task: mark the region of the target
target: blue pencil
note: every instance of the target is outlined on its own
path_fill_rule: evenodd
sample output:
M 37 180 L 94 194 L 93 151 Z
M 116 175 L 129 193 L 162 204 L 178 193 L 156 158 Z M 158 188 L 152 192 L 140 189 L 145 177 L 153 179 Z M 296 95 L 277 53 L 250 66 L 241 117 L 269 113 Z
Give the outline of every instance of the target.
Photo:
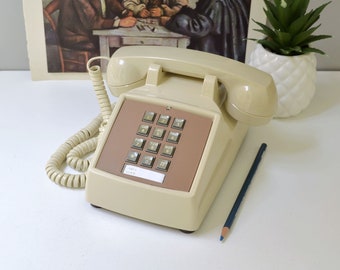
M 255 159 L 251 167 L 245 180 L 233 206 L 226 220 L 221 232 L 220 241 L 223 241 L 226 237 L 231 227 L 234 220 L 239 207 L 246 192 L 250 184 L 259 164 L 261 160 L 263 152 L 266 150 L 267 145 L 264 143 L 262 143 L 259 149 Z

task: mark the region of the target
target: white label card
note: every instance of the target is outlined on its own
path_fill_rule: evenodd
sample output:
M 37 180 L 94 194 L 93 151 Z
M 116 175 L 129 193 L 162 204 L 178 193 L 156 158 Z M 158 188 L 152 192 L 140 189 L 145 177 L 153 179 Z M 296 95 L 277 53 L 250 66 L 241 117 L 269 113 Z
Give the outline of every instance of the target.
M 138 177 L 155 182 L 159 183 L 163 183 L 165 175 L 164 174 L 149 170 L 141 168 L 136 166 L 130 165 L 125 165 L 123 171 L 124 174 L 132 176 Z

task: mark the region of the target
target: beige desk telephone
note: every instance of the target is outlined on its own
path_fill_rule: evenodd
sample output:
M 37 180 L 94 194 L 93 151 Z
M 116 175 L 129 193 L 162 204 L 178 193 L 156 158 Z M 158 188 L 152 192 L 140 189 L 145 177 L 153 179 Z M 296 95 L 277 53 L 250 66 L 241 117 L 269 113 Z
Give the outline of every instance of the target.
M 119 97 L 112 111 L 101 80 L 94 79 L 100 73 L 99 66 L 88 66 L 101 105 L 104 130 L 100 137 L 94 154 L 86 175 L 86 198 L 92 205 L 125 215 L 150 222 L 187 231 L 194 231 L 198 229 L 224 180 L 243 140 L 249 125 L 261 125 L 269 122 L 276 110 L 277 99 L 276 91 L 272 78 L 265 73 L 241 63 L 219 56 L 192 50 L 166 47 L 137 46 L 121 48 L 114 53 L 107 66 L 107 83 L 113 95 Z M 47 166 L 48 175 L 56 182 L 69 186 L 84 186 L 85 178 L 81 177 L 74 182 L 55 172 L 53 162 Z M 86 129 L 82 134 L 95 133 Z M 87 150 L 92 150 L 96 146 L 90 145 Z

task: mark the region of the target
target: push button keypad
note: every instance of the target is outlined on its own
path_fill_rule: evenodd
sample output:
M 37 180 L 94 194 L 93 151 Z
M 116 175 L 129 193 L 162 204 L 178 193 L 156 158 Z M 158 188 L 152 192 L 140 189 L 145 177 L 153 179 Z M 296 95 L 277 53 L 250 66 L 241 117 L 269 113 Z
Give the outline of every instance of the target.
M 156 112 L 150 111 L 146 111 L 143 116 L 140 123 L 137 128 L 136 132 L 136 136 L 131 144 L 131 148 L 139 151 L 130 151 L 127 156 L 126 162 L 137 164 L 144 167 L 153 168 L 160 171 L 167 172 L 171 164 L 171 159 L 174 156 L 177 144 L 179 144 L 181 135 L 184 130 L 185 119 L 183 118 L 172 117 L 171 115 L 163 114 L 159 114 Z
M 168 189 L 189 192 L 195 179 L 211 129 L 214 117 L 210 112 L 204 114 L 191 112 L 181 108 L 181 103 L 173 107 L 166 103 L 153 104 L 137 100 L 126 98 L 120 105 L 115 116 L 114 122 L 104 140 L 104 145 L 94 167 L 113 175 L 119 176 L 121 180 L 132 181 Z

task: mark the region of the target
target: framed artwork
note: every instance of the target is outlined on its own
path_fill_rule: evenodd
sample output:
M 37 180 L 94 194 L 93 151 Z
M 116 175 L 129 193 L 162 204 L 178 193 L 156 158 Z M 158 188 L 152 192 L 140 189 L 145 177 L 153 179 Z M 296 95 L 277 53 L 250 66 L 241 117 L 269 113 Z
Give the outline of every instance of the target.
M 170 46 L 193 49 L 217 54 L 247 63 L 249 55 L 256 43 L 252 41 L 246 41 L 247 37 L 257 38 L 259 33 L 252 30 L 256 27 L 252 19 L 264 22 L 263 0 L 152 0 L 43 0 L 23 0 L 28 52 L 32 80 L 81 79 L 89 78 L 86 71 L 86 61 L 92 57 L 100 55 L 109 56 L 117 49 L 122 46 L 137 45 L 141 46 L 146 45 Z

